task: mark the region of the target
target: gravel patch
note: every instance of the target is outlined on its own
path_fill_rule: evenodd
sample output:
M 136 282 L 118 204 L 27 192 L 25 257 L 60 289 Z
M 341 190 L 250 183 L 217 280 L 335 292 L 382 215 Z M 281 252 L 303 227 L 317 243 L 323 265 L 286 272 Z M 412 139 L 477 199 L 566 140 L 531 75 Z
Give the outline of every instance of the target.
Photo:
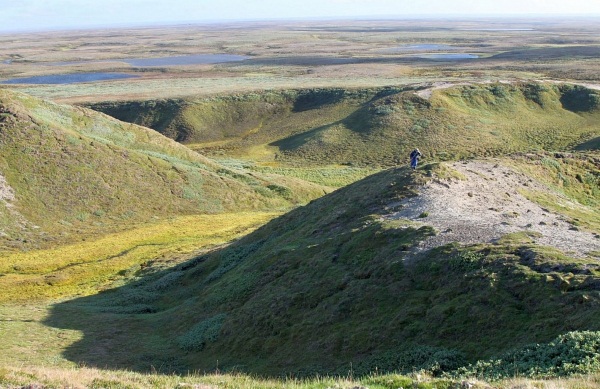
M 597 233 L 577 229 L 562 216 L 543 208 L 519 194 L 518 189 L 550 191 L 550 189 L 520 173 L 494 162 L 470 161 L 454 163 L 450 166 L 464 175 L 467 180 L 434 180 L 417 189 L 419 195 L 389 206 L 400 210 L 383 217 L 390 219 L 404 219 L 434 227 L 438 234 L 422 242 L 417 251 L 425 250 L 454 242 L 463 244 L 492 243 L 509 233 L 528 231 L 536 233 L 540 236 L 534 238 L 536 244 L 554 247 L 572 256 L 581 257 L 587 256 L 590 251 L 600 251 L 600 240 Z M 576 207 L 582 206 L 564 199 L 565 205 Z

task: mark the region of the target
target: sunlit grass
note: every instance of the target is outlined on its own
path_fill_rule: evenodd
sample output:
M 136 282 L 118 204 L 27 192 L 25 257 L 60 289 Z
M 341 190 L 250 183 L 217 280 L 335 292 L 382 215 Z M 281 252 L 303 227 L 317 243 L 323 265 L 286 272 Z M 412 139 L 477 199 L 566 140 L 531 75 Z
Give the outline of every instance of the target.
M 380 168 L 370 167 L 355 167 L 339 165 L 317 166 L 306 167 L 296 166 L 292 166 L 276 162 L 259 163 L 255 163 L 251 161 L 231 159 L 216 159 L 220 164 L 234 169 L 265 174 L 274 174 L 299 179 L 328 187 L 339 188 L 350 184 L 364 178 L 381 170 Z
M 230 92 L 234 84 L 236 92 L 272 89 L 288 89 L 297 87 L 300 80 L 304 87 L 338 87 L 342 85 L 349 87 L 372 87 L 425 82 L 434 80 L 421 77 L 373 77 L 357 79 L 337 78 L 333 77 L 324 79 L 316 78 L 299 79 L 294 77 L 289 79 L 275 76 L 247 77 L 240 76 L 233 78 L 176 78 L 154 79 L 140 79 L 135 82 L 102 82 L 81 84 L 47 85 L 26 86 L 18 89 L 22 92 L 46 99 L 56 100 L 64 102 L 88 102 L 110 100 L 123 100 L 152 98 L 156 96 L 157 91 L 161 91 L 161 96 L 169 97 L 190 96 L 192 90 L 194 95 L 206 95 Z
M 61 298 L 70 296 L 91 294 L 103 285 L 111 282 L 128 272 L 133 274 L 149 261 L 166 256 L 188 254 L 207 247 L 224 243 L 238 237 L 273 218 L 277 213 L 234 213 L 230 214 L 186 216 L 166 220 L 124 232 L 111 234 L 98 239 L 59 247 L 51 249 L 17 253 L 5 255 L 0 264 L 0 302 L 16 302 L 47 298 Z
M 531 161 L 520 159 L 514 161 L 516 167 L 531 177 L 543 182 L 550 187 L 553 191 L 520 190 L 524 195 L 541 206 L 570 217 L 569 222 L 576 228 L 580 227 L 593 232 L 600 232 L 600 169 L 594 165 L 595 153 L 591 153 L 587 156 L 581 153 L 573 158 L 564 158 L 556 159 L 544 157 L 536 161 Z
M 76 361 L 63 356 L 61 352 L 84 336 L 80 331 L 44 325 L 54 299 L 66 299 L 121 285 L 144 274 L 145 269 L 173 265 L 191 257 L 197 252 L 225 243 L 242 235 L 274 217 L 275 213 L 235 214 L 181 217 L 163 220 L 128 231 L 52 249 L 6 254 L 0 263 L 0 387 L 45 386 L 49 387 L 144 388 L 151 387 L 240 388 L 320 388 L 487 387 L 491 385 L 471 379 L 464 382 L 432 381 L 430 377 L 389 375 L 356 379 L 350 372 L 346 378 L 282 379 L 261 379 L 245 375 L 193 374 L 184 376 L 103 370 L 75 366 Z M 545 58 L 540 62 L 538 55 L 556 52 L 527 50 L 513 54 L 511 59 L 446 64 L 400 63 L 302 66 L 286 65 L 188 68 L 177 70 L 161 69 L 135 81 L 24 87 L 27 92 L 62 101 L 96 101 L 110 99 L 156 98 L 158 90 L 161 98 L 270 89 L 332 87 L 369 87 L 439 81 L 466 81 L 553 77 L 562 78 L 598 79 L 597 59 Z M 344 56 L 377 54 L 376 50 L 427 40 L 436 43 L 460 42 L 461 46 L 475 47 L 487 57 L 497 52 L 533 43 L 550 48 L 552 41 L 563 46 L 580 41 L 597 42 L 596 27 L 581 35 L 556 34 L 521 33 L 468 31 L 436 27 L 426 32 L 405 28 L 401 34 L 373 28 L 369 22 L 362 30 L 353 22 L 353 33 L 333 28 L 299 30 L 227 29 L 206 34 L 201 30 L 151 35 L 144 31 L 129 31 L 123 39 L 92 33 L 71 39 L 61 39 L 54 47 L 47 43 L 57 35 L 46 37 L 37 35 L 24 44 L 23 37 L 6 37 L 0 50 L 9 53 L 26 52 L 26 61 L 5 67 L 4 79 L 20 71 L 36 73 L 28 58 L 46 61 L 77 59 L 82 53 L 100 59 L 120 58 L 120 50 L 135 56 L 154 56 L 193 51 L 251 51 L 259 58 L 275 57 L 292 48 L 297 55 L 344 52 Z M 406 127 L 415 132 L 421 131 L 433 150 L 447 147 L 461 157 L 519 150 L 531 143 L 550 150 L 570 146 L 583 134 L 592 134 L 597 124 L 573 117 L 524 107 L 518 112 L 506 111 L 506 117 L 475 105 L 478 101 L 475 94 L 472 101 L 459 107 L 466 115 L 455 120 L 442 114 L 447 107 L 435 107 L 440 111 L 415 111 L 396 123 L 395 131 L 385 136 L 381 148 L 386 149 L 390 139 L 405 139 L 397 134 Z M 548 182 L 594 210 L 590 212 L 562 206 L 560 197 L 537 198 L 538 203 L 568 215 L 574 224 L 595 231 L 600 229 L 594 188 L 584 174 L 577 183 L 576 173 L 542 166 L 529 173 L 553 179 Z M 275 173 L 331 187 L 345 186 L 372 172 L 367 169 L 345 167 L 307 168 L 284 167 L 275 163 L 247 167 L 259 174 Z M 511 380 L 492 383 L 498 388 L 600 388 L 600 375 L 554 380 Z M 334 152 L 349 130 L 338 125 L 324 131 L 319 141 L 332 143 Z M 257 161 L 271 158 L 274 150 L 261 144 L 245 150 L 247 155 Z M 370 164 L 373 150 L 359 144 L 339 161 L 366 156 Z M 270 252 L 290 258 L 301 251 L 287 248 L 294 241 L 285 241 Z M 355 341 L 362 335 L 358 325 L 341 332 L 345 336 L 356 334 Z M 366 243 L 346 245 L 361 255 Z M 322 160 L 331 163 L 332 152 L 325 150 Z M 395 151 L 382 156 L 378 161 L 388 162 Z M 91 221 L 112 220 L 104 216 L 90 216 Z M 304 298 L 320 289 L 318 285 L 311 288 Z M 51 74 L 57 69 L 46 66 L 42 71 Z M 435 269 L 427 268 L 427 281 Z M 217 142 L 203 147 L 226 146 Z M 591 148 L 598 139 L 591 139 L 587 146 Z M 68 140 L 76 143 L 82 141 L 74 136 Z M 433 126 L 444 129 L 439 133 L 433 132 Z M 524 136 L 513 138 L 515 132 L 522 132 Z M 481 310 L 485 304 L 470 304 Z M 351 308 L 360 307 L 355 298 Z M 165 160 L 162 155 L 145 153 Z M 143 35 L 137 42 L 131 37 Z M 420 299 L 410 308 L 419 307 Z M 369 330 L 378 323 L 368 323 Z M 135 351 L 122 347 L 125 353 Z
M 310 168 L 271 167 L 263 167 L 255 166 L 250 169 L 256 171 L 263 173 L 269 173 L 298 178 L 307 181 L 323 185 L 337 188 L 345 186 L 357 181 L 371 174 L 375 173 L 380 169 L 370 168 L 357 168 L 337 166 Z
M 126 371 L 109 371 L 83 367 L 61 368 L 35 367 L 25 368 L 0 368 L 0 386 L 9 385 L 7 387 L 37 384 L 52 387 L 87 388 L 164 388 L 189 387 L 200 389 L 322 389 L 330 388 L 341 389 L 361 388 L 378 389 L 395 389 L 403 387 L 441 389 L 457 387 L 506 389 L 511 388 L 561 389 L 600 388 L 600 375 L 594 375 L 561 379 L 537 380 L 514 379 L 499 381 L 492 384 L 475 379 L 457 381 L 436 379 L 416 373 L 410 376 L 392 374 L 388 375 L 376 375 L 364 378 L 342 377 L 319 377 L 308 379 L 297 379 L 293 378 L 271 379 L 259 378 L 241 374 L 206 374 L 194 373 L 184 376 L 155 373 L 143 374 Z

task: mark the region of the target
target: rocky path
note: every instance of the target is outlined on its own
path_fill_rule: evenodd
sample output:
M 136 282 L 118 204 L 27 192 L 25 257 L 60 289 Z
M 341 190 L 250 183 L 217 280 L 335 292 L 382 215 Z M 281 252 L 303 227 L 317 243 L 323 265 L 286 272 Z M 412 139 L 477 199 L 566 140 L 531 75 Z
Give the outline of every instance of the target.
M 535 243 L 542 245 L 555 247 L 568 254 L 579 257 L 585 256 L 590 252 L 600 250 L 600 235 L 596 232 L 578 230 L 563 217 L 543 208 L 519 194 L 518 190 L 522 188 L 530 190 L 549 190 L 526 176 L 494 162 L 469 161 L 455 163 L 450 166 L 464 175 L 467 180 L 438 180 L 430 182 L 419 189 L 419 195 L 392 206 L 401 206 L 400 211 L 384 216 L 389 219 L 403 218 L 432 226 L 437 230 L 438 234 L 421 243 L 420 251 L 454 242 L 469 244 L 485 242 L 492 243 L 508 233 L 530 231 L 535 234 Z M 566 205 L 579 206 L 571 203 Z

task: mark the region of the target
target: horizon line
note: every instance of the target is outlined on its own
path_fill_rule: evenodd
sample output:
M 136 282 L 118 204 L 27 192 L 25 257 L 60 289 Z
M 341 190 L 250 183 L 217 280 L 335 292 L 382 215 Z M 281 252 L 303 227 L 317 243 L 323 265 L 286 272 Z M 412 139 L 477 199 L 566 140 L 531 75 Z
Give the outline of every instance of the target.
M 87 25 L 55 26 L 50 26 L 38 28 L 33 27 L 27 28 L 0 30 L 0 35 L 32 33 L 80 31 L 135 28 L 137 29 L 163 27 L 189 26 L 193 25 L 197 26 L 223 24 L 277 23 L 298 22 L 328 22 L 369 21 L 411 21 L 420 20 L 427 21 L 436 20 L 459 21 L 472 21 L 476 19 L 495 19 L 499 20 L 510 18 L 512 22 L 520 22 L 538 19 L 560 19 L 564 21 L 576 19 L 593 19 L 600 18 L 600 13 L 594 14 L 587 14 L 575 13 L 571 14 L 557 13 L 500 13 L 493 14 L 419 14 L 397 15 L 371 15 L 339 16 L 298 17 L 248 18 L 216 19 L 168 21 L 148 21 L 129 23 L 121 23 L 109 24 L 103 23 Z

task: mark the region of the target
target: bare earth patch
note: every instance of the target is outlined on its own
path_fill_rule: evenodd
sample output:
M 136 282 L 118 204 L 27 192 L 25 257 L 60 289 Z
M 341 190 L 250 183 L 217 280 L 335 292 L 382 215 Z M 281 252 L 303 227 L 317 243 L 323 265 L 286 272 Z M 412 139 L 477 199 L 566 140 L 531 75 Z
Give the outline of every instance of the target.
M 0 173 L 0 218 L 5 211 L 10 215 L 9 219 L 9 223 L 0 224 L 0 238 L 8 236 L 7 232 L 12 226 L 24 231 L 30 228 L 37 229 L 39 227 L 32 224 L 21 214 L 17 210 L 13 203 L 16 199 L 14 190 L 6 180 L 4 176 Z
M 595 234 L 589 231 L 575 229 L 563 216 L 554 213 L 525 198 L 517 191 L 520 189 L 549 191 L 549 189 L 523 174 L 493 162 L 470 161 L 453 163 L 451 167 L 464 175 L 467 180 L 434 180 L 418 189 L 419 195 L 394 205 L 399 211 L 387 215 L 386 219 L 406 219 L 436 228 L 438 234 L 422 242 L 418 250 L 424 250 L 455 242 L 463 244 L 492 243 L 509 233 L 528 231 L 533 233 L 536 244 L 554 247 L 568 254 L 579 257 L 585 256 L 590 252 L 600 250 L 600 241 Z M 570 203 L 574 208 L 580 205 Z
M 13 189 L 9 186 L 6 180 L 2 174 L 0 174 L 0 201 L 14 201 L 15 198 Z

